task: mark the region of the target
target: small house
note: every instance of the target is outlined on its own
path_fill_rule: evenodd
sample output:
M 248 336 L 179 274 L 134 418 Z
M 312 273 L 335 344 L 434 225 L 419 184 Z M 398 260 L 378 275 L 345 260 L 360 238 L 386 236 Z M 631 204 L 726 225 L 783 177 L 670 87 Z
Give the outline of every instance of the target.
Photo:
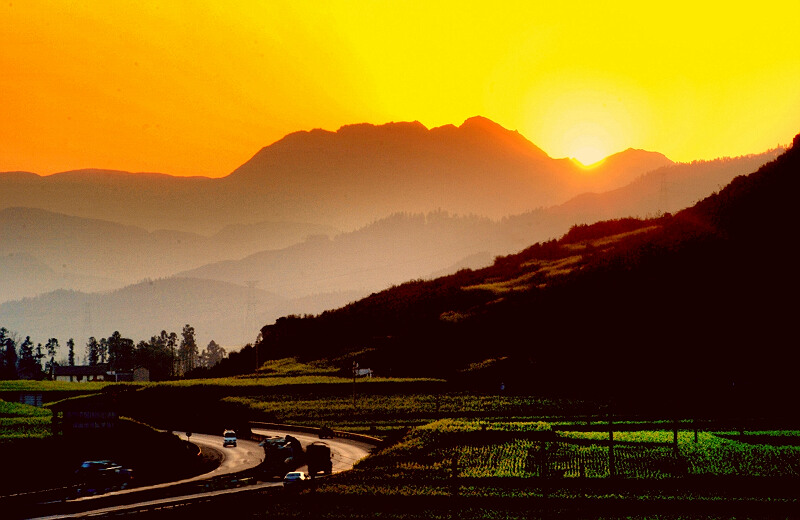
M 82 382 L 99 381 L 107 381 L 108 364 L 98 364 L 95 365 L 55 366 L 53 374 L 56 381 Z

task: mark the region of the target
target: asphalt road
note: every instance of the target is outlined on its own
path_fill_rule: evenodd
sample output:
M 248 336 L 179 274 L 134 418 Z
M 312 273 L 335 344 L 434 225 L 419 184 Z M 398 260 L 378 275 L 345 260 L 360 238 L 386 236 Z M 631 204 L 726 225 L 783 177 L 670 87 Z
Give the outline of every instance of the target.
M 236 447 L 222 447 L 222 436 L 192 433 L 190 441 L 198 445 L 203 451 L 212 450 L 221 454 L 221 465 L 210 472 L 183 480 L 127 489 L 96 496 L 78 498 L 68 502 L 85 504 L 80 513 L 48 516 L 39 518 L 75 518 L 118 513 L 135 510 L 144 506 L 153 507 L 198 498 L 282 485 L 282 481 L 266 481 L 239 488 L 218 490 L 133 503 L 118 506 L 104 507 L 92 506 L 100 499 L 120 495 L 132 494 L 204 480 L 224 475 L 240 473 L 258 466 L 263 459 L 264 452 L 257 442 L 239 439 Z M 359 441 L 335 438 L 323 440 L 331 447 L 334 473 L 345 471 L 353 467 L 356 462 L 368 456 L 373 446 Z M 252 429 L 253 433 L 271 437 L 283 437 L 288 434 L 298 439 L 304 447 L 312 442 L 319 441 L 318 436 L 299 432 Z M 186 439 L 185 432 L 174 432 L 182 438 Z M 305 466 L 298 471 L 308 471 Z
M 368 456 L 373 446 L 365 443 L 348 439 L 333 438 L 335 439 L 325 439 L 321 441 L 326 443 L 331 449 L 332 455 L 332 469 L 334 473 L 345 471 L 353 467 L 356 462 Z M 304 433 L 290 432 L 260 429 L 254 428 L 251 432 L 270 437 L 284 437 L 287 433 L 298 439 L 304 447 L 313 442 L 321 440 L 315 435 Z M 304 466 L 297 471 L 307 472 L 307 467 Z

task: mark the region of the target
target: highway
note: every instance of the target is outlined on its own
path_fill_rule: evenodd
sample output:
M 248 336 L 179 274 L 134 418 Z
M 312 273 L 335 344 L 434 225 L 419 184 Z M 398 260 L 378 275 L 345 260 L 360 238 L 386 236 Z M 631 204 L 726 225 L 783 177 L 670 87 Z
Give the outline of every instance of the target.
M 203 482 L 216 477 L 222 478 L 226 475 L 232 476 L 254 468 L 262 462 L 264 454 L 263 449 L 254 441 L 239 439 L 236 447 L 222 447 L 222 436 L 193 433 L 189 439 L 204 451 L 212 450 L 221 454 L 222 458 L 220 465 L 210 472 L 183 480 L 133 488 L 65 501 L 64 504 L 71 512 L 46 516 L 32 517 L 42 519 L 73 518 L 131 513 L 141 509 L 151 509 L 161 507 L 168 507 L 188 501 L 206 499 L 217 495 L 249 491 L 282 485 L 281 480 L 249 481 L 245 486 L 197 492 Z M 361 441 L 341 438 L 323 440 L 331 447 L 334 473 L 345 471 L 352 468 L 355 463 L 369 455 L 374 446 Z M 298 439 L 305 448 L 309 443 L 321 440 L 316 435 L 300 432 L 271 430 L 254 428 L 252 433 L 269 437 L 283 437 L 288 434 Z M 192 491 L 162 498 L 151 499 L 160 491 L 167 492 L 172 488 Z M 115 496 L 121 504 L 108 506 L 109 501 L 116 501 Z M 187 439 L 185 432 L 174 432 L 183 439 Z M 298 471 L 307 471 L 307 467 L 300 467 Z M 136 500 L 136 495 L 141 495 L 141 501 Z M 190 483 L 196 483 L 198 487 L 192 487 Z

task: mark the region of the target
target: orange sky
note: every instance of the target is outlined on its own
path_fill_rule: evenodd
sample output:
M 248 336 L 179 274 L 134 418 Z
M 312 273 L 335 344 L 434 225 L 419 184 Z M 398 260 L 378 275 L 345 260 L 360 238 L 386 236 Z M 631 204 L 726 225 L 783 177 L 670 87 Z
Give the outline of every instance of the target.
M 522 2 L 350 1 L 72 0 L 6 0 L 0 7 L 0 171 L 25 170 L 43 174 L 88 167 L 207 176 L 225 176 L 264 146 L 293 131 L 320 128 L 334 130 L 344 124 L 418 120 L 429 127 L 460 122 L 480 114 L 518 131 L 554 157 L 575 156 L 586 163 L 629 147 L 659 151 L 678 161 L 756 153 L 790 141 L 800 130 L 800 54 L 797 50 L 798 1 L 724 2 Z

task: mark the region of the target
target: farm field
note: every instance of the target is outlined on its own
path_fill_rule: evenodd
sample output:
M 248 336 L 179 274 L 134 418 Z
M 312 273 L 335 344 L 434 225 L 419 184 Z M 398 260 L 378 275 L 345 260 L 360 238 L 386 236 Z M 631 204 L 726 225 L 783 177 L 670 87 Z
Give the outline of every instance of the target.
M 48 409 L 18 403 L 8 402 L 0 400 L 0 442 L 8 442 L 14 439 L 33 438 L 45 438 L 51 436 L 51 424 L 52 412 Z
M 430 393 L 420 393 L 419 388 L 412 384 L 397 389 L 404 393 L 385 395 L 377 383 L 360 385 L 354 402 L 352 395 L 327 396 L 283 394 L 224 398 L 225 402 L 249 408 L 255 417 L 274 422 L 312 426 L 326 425 L 339 429 L 356 432 L 369 432 L 380 435 L 400 428 L 420 426 L 445 417 L 478 418 L 495 422 L 502 421 L 508 424 L 515 424 L 517 420 L 532 417 L 549 416 L 560 412 L 566 404 L 560 401 L 524 396 L 506 396 L 471 394 L 466 392 Z
M 435 380 L 369 379 L 355 382 L 355 401 L 352 378 L 301 373 L 294 375 L 277 371 L 257 377 L 159 383 L 100 385 L 91 389 L 74 384 L 25 383 L 25 392 L 44 392 L 44 409 L 0 401 L 0 435 L 4 444 L 27 438 L 46 439 L 50 434 L 49 396 L 80 395 L 87 392 L 120 397 L 127 407 L 124 415 L 154 426 L 181 429 L 182 421 L 202 410 L 217 422 L 203 423 L 214 432 L 220 417 L 234 410 L 239 419 L 313 426 L 328 425 L 336 429 L 369 433 L 387 439 L 387 445 L 347 473 L 319 480 L 314 488 L 265 506 L 261 503 L 245 514 L 253 518 L 415 518 L 450 518 L 455 507 L 460 518 L 530 518 L 553 508 L 574 513 L 575 504 L 594 510 L 615 501 L 650 508 L 648 518 L 666 502 L 683 508 L 699 503 L 721 508 L 714 517 L 732 518 L 725 506 L 736 502 L 747 506 L 792 507 L 800 496 L 800 429 L 733 429 L 705 421 L 695 436 L 693 421 L 680 421 L 676 447 L 672 421 L 615 416 L 613 451 L 610 447 L 606 410 L 597 403 L 516 395 L 479 394 L 459 391 Z M 165 413 L 153 418 L 168 424 L 152 424 L 144 412 L 157 404 Z M 300 500 L 314 492 L 314 500 Z
M 617 432 L 623 444 L 615 447 L 615 475 L 611 478 L 609 466 L 608 432 L 582 432 L 554 431 L 547 422 L 535 421 L 514 423 L 444 419 L 413 429 L 402 440 L 356 465 L 354 471 L 319 482 L 308 499 L 293 501 L 291 509 L 280 503 L 269 506 L 266 511 L 253 513 L 252 518 L 296 518 L 308 515 L 323 518 L 366 518 L 373 517 L 405 519 L 418 518 L 546 518 L 563 514 L 588 518 L 619 518 L 621 511 L 633 510 L 644 518 L 677 518 L 708 517 L 674 512 L 688 510 L 714 511 L 713 518 L 774 517 L 764 511 L 785 511 L 797 506 L 797 483 L 800 476 L 800 446 L 792 441 L 800 435 L 798 431 L 750 432 L 740 441 L 738 432 L 700 432 L 695 444 L 693 432 L 680 431 L 677 453 L 673 451 L 671 431 Z
M 566 479 L 611 477 L 606 432 L 554 432 L 546 422 L 517 423 L 510 427 L 508 423 L 490 423 L 474 421 L 457 421 L 445 419 L 414 429 L 399 443 L 383 452 L 379 457 L 363 462 L 368 466 L 383 458 L 397 475 L 407 472 L 410 481 L 417 481 L 422 475 L 452 478 L 454 464 L 458 477 L 479 478 L 507 477 L 512 478 L 544 477 Z M 709 476 L 800 478 L 800 431 L 779 431 L 749 432 L 742 438 L 738 432 L 700 432 L 696 444 L 692 432 L 680 432 L 676 452 L 671 443 L 672 431 L 646 431 L 642 432 L 616 432 L 615 439 L 620 436 L 620 444 L 614 444 L 615 477 L 643 479 Z

